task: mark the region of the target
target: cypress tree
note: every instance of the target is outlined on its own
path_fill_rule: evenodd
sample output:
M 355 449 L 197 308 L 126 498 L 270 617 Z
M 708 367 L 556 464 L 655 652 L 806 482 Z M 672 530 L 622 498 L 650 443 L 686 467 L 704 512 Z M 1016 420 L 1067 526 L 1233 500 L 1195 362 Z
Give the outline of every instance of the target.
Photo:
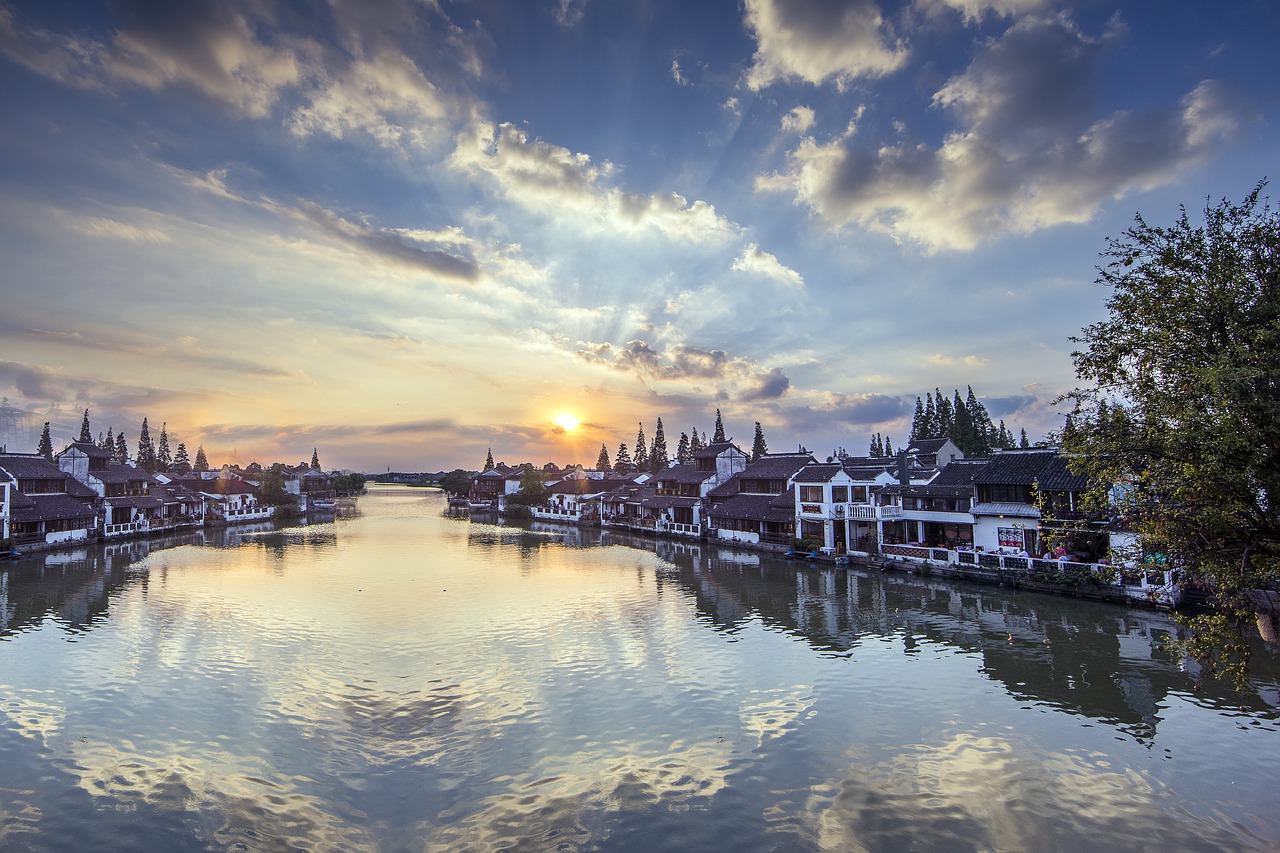
M 160 472 L 166 472 L 170 470 L 173 461 L 170 450 L 167 434 L 167 422 L 162 422 L 162 428 L 156 453 L 156 470 Z
M 1025 428 L 1021 428 L 1019 446 L 1019 447 L 1023 449 L 1029 448 L 1030 446 L 1026 432 Z
M 127 441 L 123 431 L 116 436 L 113 460 L 121 464 L 127 464 L 129 460 Z
M 53 462 L 53 452 L 50 431 L 50 422 L 44 422 L 42 433 L 35 452 L 50 462 Z
M 705 447 L 705 442 L 703 438 L 699 436 L 698 430 L 694 427 L 690 441 L 690 457 Z
M 953 442 L 967 455 L 975 455 L 975 447 L 976 441 L 975 426 L 971 418 L 968 408 L 956 389 L 952 406 L 953 422 L 950 436 Z
M 690 440 L 687 433 L 681 432 L 676 454 L 677 463 L 682 465 L 687 464 L 691 461 L 692 456 L 690 448 Z
M 654 437 L 650 450 L 650 471 L 657 473 L 663 470 L 668 466 L 670 461 L 667 450 L 663 424 L 660 416 L 657 421 Z
M 611 466 L 608 453 L 606 446 L 602 443 L 597 461 L 596 462 L 596 470 L 603 471 L 609 471 Z
M 78 441 L 91 443 L 93 439 L 91 433 L 89 421 L 89 409 L 85 409 Z
M 632 472 L 634 468 L 626 443 L 620 443 L 614 459 L 614 469 L 616 473 L 623 474 L 627 474 Z
M 895 455 L 889 437 L 885 435 L 884 444 L 884 455 L 888 457 Z
M 927 400 L 924 418 L 921 431 L 920 438 L 932 439 L 937 437 L 937 415 L 935 401 L 933 395 L 929 392 L 926 393 Z
M 634 451 L 633 463 L 637 471 L 643 472 L 649 469 L 650 459 L 642 422 L 640 422 L 636 441 Z
M 207 472 L 210 468 L 205 452 L 201 443 L 198 447 L 194 464 L 192 469 L 199 472 Z
M 868 455 L 872 457 L 878 457 L 883 455 L 883 446 L 882 446 L 880 433 L 874 433 L 871 438 L 868 450 Z
M 313 447 L 313 455 L 311 459 L 310 466 L 311 470 L 316 471 L 321 471 L 321 466 L 318 457 L 318 452 L 317 448 Z M 491 458 L 491 450 L 490 452 L 490 460 Z
M 954 413 L 951 403 L 941 392 L 939 388 L 935 388 L 936 408 L 937 421 L 935 425 L 935 433 L 933 437 L 941 438 L 950 436 L 954 421 Z
M 714 431 L 712 439 L 712 443 L 726 442 L 726 438 L 720 410 L 717 407 L 716 414 L 716 418 Z
M 104 440 L 99 445 L 101 449 L 106 451 L 111 454 L 111 461 L 115 461 L 115 440 L 113 432 L 113 428 L 109 427 Z
M 139 467 L 148 473 L 154 473 L 156 466 L 155 448 L 150 436 L 147 418 L 144 417 L 139 438 L 136 462 Z
M 927 437 L 923 431 L 926 425 L 925 416 L 925 411 L 922 399 L 917 396 L 914 416 L 911 431 L 910 442 L 914 443 L 916 440 Z
M 175 473 L 184 474 L 191 472 L 191 464 L 185 444 L 180 442 L 175 453 L 172 466 L 172 469 Z
M 493 470 L 495 466 L 491 448 L 488 448 L 487 455 L 483 471 Z
M 767 443 L 764 436 L 761 423 L 757 421 L 755 424 L 755 432 L 751 457 L 752 462 L 758 461 L 762 457 L 768 452 Z

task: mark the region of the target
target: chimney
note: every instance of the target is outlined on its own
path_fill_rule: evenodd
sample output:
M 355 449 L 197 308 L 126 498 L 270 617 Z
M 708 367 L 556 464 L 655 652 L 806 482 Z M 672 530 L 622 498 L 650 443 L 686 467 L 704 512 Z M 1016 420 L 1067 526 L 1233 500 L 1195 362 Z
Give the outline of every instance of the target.
M 910 486 L 910 476 L 907 458 L 908 455 L 906 449 L 902 449 L 897 452 L 898 480 L 902 486 Z

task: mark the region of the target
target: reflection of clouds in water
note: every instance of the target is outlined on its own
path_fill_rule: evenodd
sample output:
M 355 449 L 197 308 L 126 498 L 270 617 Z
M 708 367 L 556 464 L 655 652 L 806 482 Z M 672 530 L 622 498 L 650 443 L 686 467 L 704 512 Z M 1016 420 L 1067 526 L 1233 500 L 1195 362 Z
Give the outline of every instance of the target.
M 744 731 L 755 736 L 758 747 L 763 747 L 767 740 L 775 739 L 795 729 L 807 714 L 815 701 L 810 688 L 798 686 L 788 689 L 770 689 L 754 691 L 752 695 L 759 697 L 758 701 L 742 704 L 740 714 Z
M 623 821 L 656 811 L 684 812 L 708 803 L 725 788 L 730 756 L 725 744 L 699 743 L 668 755 L 604 757 L 577 773 L 557 775 L 533 780 L 511 779 L 507 790 L 478 802 L 472 814 L 446 813 L 439 816 L 443 827 L 426 821 L 419 825 L 416 835 L 428 838 L 427 851 L 494 850 L 596 849 L 606 842 L 615 828 Z M 584 763 L 569 757 L 564 763 L 581 767 Z
M 962 734 L 940 747 L 921 746 L 878 765 L 858 764 L 857 775 L 846 778 L 827 793 L 816 793 L 809 809 L 816 814 L 821 849 L 874 853 L 881 851 L 963 849 L 986 850 L 1174 850 L 1241 849 L 1241 827 L 1226 827 L 1173 811 L 1178 805 L 1161 802 L 1168 797 L 1163 788 L 1139 773 L 1109 771 L 1104 756 L 1059 753 L 1036 759 L 1005 739 Z
M 118 810 L 133 811 L 143 806 L 162 811 L 185 811 L 190 815 L 184 821 L 194 836 L 206 844 L 227 849 L 268 850 L 376 850 L 376 841 L 365 832 L 324 809 L 316 798 L 297 790 L 293 781 L 277 775 L 273 780 L 235 768 L 244 759 L 231 753 L 206 754 L 195 760 L 176 755 L 150 756 L 120 753 L 111 746 L 89 743 L 75 748 L 73 772 L 79 774 L 81 786 L 92 796 Z
M 57 701 L 52 693 L 10 687 L 5 689 L 8 693 L 0 703 L 0 713 L 9 720 L 16 731 L 27 738 L 40 741 L 43 746 L 48 747 L 52 736 L 60 732 L 65 724 L 66 709 L 64 704 L 52 704 L 47 700 Z

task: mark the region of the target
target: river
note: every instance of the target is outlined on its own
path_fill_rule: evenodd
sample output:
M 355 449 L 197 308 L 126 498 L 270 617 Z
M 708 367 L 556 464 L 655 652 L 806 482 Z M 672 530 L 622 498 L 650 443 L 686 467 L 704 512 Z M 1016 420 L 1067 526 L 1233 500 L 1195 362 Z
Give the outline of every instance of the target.
M 126 543 L 0 564 L 0 850 L 622 850 L 939 851 L 996 850 L 1262 850 L 1279 848 L 1280 656 L 1259 647 L 1251 689 L 1238 694 L 1170 658 L 1162 644 L 1181 629 L 1165 614 L 909 575 L 804 566 L 713 546 L 633 539 L 548 525 L 508 527 L 448 517 L 441 492 L 376 486 L 331 524 L 191 533 L 184 540 Z

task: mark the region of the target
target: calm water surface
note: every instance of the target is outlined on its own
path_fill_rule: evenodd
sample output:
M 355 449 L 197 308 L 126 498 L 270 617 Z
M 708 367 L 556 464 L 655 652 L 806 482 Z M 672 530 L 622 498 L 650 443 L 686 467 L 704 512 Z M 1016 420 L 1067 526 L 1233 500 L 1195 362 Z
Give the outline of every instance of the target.
M 439 492 L 382 487 L 361 498 L 356 515 L 309 527 L 192 535 L 187 543 L 138 543 L 0 565 L 0 850 L 1062 850 L 1259 850 L 1280 848 L 1277 656 L 1262 649 L 1254 688 L 1241 695 L 1199 680 L 1160 650 L 1176 625 L 1160 614 L 908 576 L 803 567 L 717 547 L 630 540 L 548 526 L 520 529 L 447 518 Z

